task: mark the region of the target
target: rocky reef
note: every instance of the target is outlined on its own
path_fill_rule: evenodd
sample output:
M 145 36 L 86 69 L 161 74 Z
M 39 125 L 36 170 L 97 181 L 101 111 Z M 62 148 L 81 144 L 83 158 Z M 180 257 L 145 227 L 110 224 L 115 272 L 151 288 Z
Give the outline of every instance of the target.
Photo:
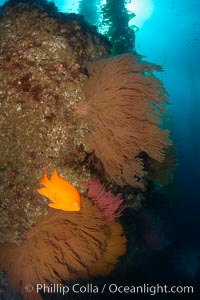
M 130 215 L 141 208 L 149 182 L 154 181 L 168 184 L 169 172 L 163 174 L 162 169 L 174 169 L 173 155 L 167 149 L 172 147 L 168 131 L 160 125 L 161 118 L 165 117 L 167 103 L 165 91 L 160 81 L 155 78 L 153 71 L 161 71 L 159 66 L 145 62 L 135 53 L 110 58 L 111 45 L 107 38 L 100 34 L 79 15 L 60 13 L 52 2 L 44 0 L 9 0 L 0 8 L 0 177 L 0 265 L 7 271 L 12 287 L 23 295 L 24 299 L 41 299 L 39 294 L 30 295 L 24 293 L 23 286 L 28 281 L 35 285 L 39 280 L 49 282 L 74 279 L 107 274 L 115 267 L 120 257 L 125 253 L 127 239 L 124 235 L 124 230 L 118 221 L 125 207 L 131 207 Z M 48 178 L 54 169 L 78 190 L 82 203 L 80 212 L 69 212 L 48 208 L 49 200 L 37 193 L 41 176 L 46 171 Z M 3 296 L 9 294 L 3 271 L 0 275 Z M 32 260 L 28 270 L 23 262 L 28 262 L 30 256 Z M 41 249 L 46 249 L 47 254 L 40 256 Z M 138 250 L 136 245 L 131 251 L 134 255 Z M 38 268 L 38 258 L 41 262 Z
M 1 9 L 0 22 L 1 48 L 0 57 L 1 80 L 0 103 L 0 168 L 1 228 L 0 241 L 18 242 L 23 239 L 24 232 L 33 225 L 36 217 L 47 213 L 45 201 L 36 194 L 37 183 L 44 170 L 51 172 L 55 168 L 82 192 L 83 188 L 79 183 L 88 179 L 90 174 L 83 162 L 86 156 L 82 150 L 84 142 L 82 129 L 74 116 L 74 107 L 82 98 L 81 86 L 86 77 L 84 73 L 87 61 L 99 59 L 108 55 L 108 46 L 100 35 L 92 29 L 77 16 L 58 13 L 52 3 L 48 4 L 44 1 L 10 1 Z

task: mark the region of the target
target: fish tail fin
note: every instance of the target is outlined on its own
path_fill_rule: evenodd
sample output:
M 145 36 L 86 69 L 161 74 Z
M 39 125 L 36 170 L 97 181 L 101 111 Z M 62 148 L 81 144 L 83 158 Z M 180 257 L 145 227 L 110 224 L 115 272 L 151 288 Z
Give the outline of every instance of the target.
M 39 184 L 41 184 L 45 186 L 48 184 L 49 180 L 47 176 L 47 174 L 45 170 L 42 176 L 39 181 Z

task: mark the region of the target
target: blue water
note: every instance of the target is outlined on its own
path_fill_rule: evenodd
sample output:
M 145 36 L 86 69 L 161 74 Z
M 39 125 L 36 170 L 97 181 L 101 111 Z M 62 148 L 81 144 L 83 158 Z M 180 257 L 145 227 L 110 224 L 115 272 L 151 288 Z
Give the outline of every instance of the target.
M 199 262 L 195 261 L 193 253 L 200 250 L 200 198 L 199 194 L 200 172 L 200 68 L 200 62 L 199 58 L 200 48 L 200 0 L 168 0 L 162 1 L 158 0 L 154 0 L 154 11 L 150 18 L 137 33 L 136 38 L 136 48 L 139 53 L 147 56 L 148 60 L 162 65 L 164 69 L 162 77 L 163 82 L 169 94 L 172 132 L 177 149 L 178 166 L 176 176 L 178 191 L 178 202 L 173 211 L 175 223 L 175 235 L 177 242 L 174 247 L 179 252 L 184 254 L 176 258 L 176 254 L 172 254 L 175 258 L 175 266 L 183 258 L 179 266 L 179 271 L 187 277 L 188 274 L 195 274 L 197 267 L 199 273 Z M 158 267 L 157 277 L 160 277 L 162 272 Z M 153 265 L 160 263 L 155 258 Z M 166 269 L 167 274 L 167 265 L 160 262 Z M 167 260 L 165 255 L 161 261 Z M 169 260 L 173 260 L 172 256 Z
M 138 32 L 136 37 L 137 49 L 140 53 L 146 55 L 149 60 L 163 65 L 165 71 L 162 78 L 169 95 L 169 99 L 171 103 L 170 109 L 172 125 L 172 130 L 178 151 L 178 170 L 181 194 L 181 201 L 180 206 L 186 210 L 185 214 L 189 208 L 191 214 L 200 213 L 199 192 L 198 190 L 200 174 L 200 132 L 199 134 L 200 122 L 199 116 L 200 110 L 200 62 L 199 58 L 200 48 L 200 1 L 196 0 L 187 1 L 181 0 L 172 1 L 168 0 L 164 1 L 154 0 L 155 6 L 154 12 L 151 17 Z M 181 218 L 185 218 L 182 214 Z

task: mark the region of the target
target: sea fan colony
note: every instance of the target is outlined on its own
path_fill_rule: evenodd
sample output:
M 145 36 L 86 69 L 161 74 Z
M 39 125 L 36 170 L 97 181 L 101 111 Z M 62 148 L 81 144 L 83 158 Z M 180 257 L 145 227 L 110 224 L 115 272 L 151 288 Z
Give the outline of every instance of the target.
M 169 146 L 168 135 L 168 131 L 159 129 L 160 119 L 164 112 L 164 104 L 168 102 L 165 97 L 165 92 L 159 80 L 154 77 L 152 72 L 161 70 L 159 66 L 142 61 L 138 56 L 128 54 L 123 55 L 97 61 L 88 65 L 89 77 L 84 86 L 85 101 L 81 103 L 77 106 L 77 114 L 85 120 L 89 130 L 86 137 L 89 148 L 94 151 L 96 156 L 101 162 L 108 178 L 109 178 L 119 185 L 129 184 L 134 187 L 144 188 L 142 178 L 146 173 L 143 167 L 142 153 L 146 153 L 150 157 L 158 161 L 163 161 L 165 154 L 165 148 Z
M 90 276 L 105 275 L 111 271 L 117 262 L 119 257 L 124 254 L 126 248 L 125 244 L 126 240 L 123 234 L 122 228 L 117 222 L 105 222 L 102 217 L 101 212 L 94 206 L 90 202 L 86 197 L 81 200 L 82 206 L 81 212 L 67 212 L 59 210 L 49 209 L 48 216 L 40 218 L 33 229 L 29 230 L 25 241 L 19 246 L 12 244 L 5 244 L 0 247 L 0 264 L 6 270 L 12 285 L 15 290 L 20 292 L 25 299 L 41 299 L 40 295 L 34 289 L 33 293 L 29 294 L 24 290 L 25 285 L 28 283 L 35 287 L 37 283 L 49 285 L 51 283 L 55 284 L 60 282 L 62 278 L 68 281 L 80 278 L 89 278 Z
M 95 178 L 92 178 L 88 183 L 88 191 L 87 196 L 92 199 L 95 205 L 101 212 L 105 219 L 106 220 L 114 220 L 120 217 L 125 207 L 123 204 L 123 200 L 121 195 L 119 194 L 115 195 L 110 191 L 107 192 L 103 186 L 100 182 L 100 181 Z

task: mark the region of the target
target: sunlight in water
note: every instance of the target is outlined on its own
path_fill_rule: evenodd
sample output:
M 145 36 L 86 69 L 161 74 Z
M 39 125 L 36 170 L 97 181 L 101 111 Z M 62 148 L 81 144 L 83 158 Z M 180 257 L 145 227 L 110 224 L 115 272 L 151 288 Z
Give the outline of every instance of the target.
M 129 23 L 130 27 L 132 25 L 138 26 L 136 27 L 141 28 L 144 24 L 151 16 L 154 10 L 154 5 L 153 0 L 130 0 L 127 4 L 126 6 L 128 10 L 135 13 L 137 15 L 132 19 L 131 19 Z
M 154 5 L 153 0 L 130 0 L 128 1 L 126 6 L 127 8 L 130 12 L 134 12 L 136 16 L 132 19 L 130 20 L 129 25 L 132 26 L 139 28 L 141 28 L 144 24 L 151 16 L 154 10 Z M 102 5 L 106 3 L 106 0 L 102 0 Z

